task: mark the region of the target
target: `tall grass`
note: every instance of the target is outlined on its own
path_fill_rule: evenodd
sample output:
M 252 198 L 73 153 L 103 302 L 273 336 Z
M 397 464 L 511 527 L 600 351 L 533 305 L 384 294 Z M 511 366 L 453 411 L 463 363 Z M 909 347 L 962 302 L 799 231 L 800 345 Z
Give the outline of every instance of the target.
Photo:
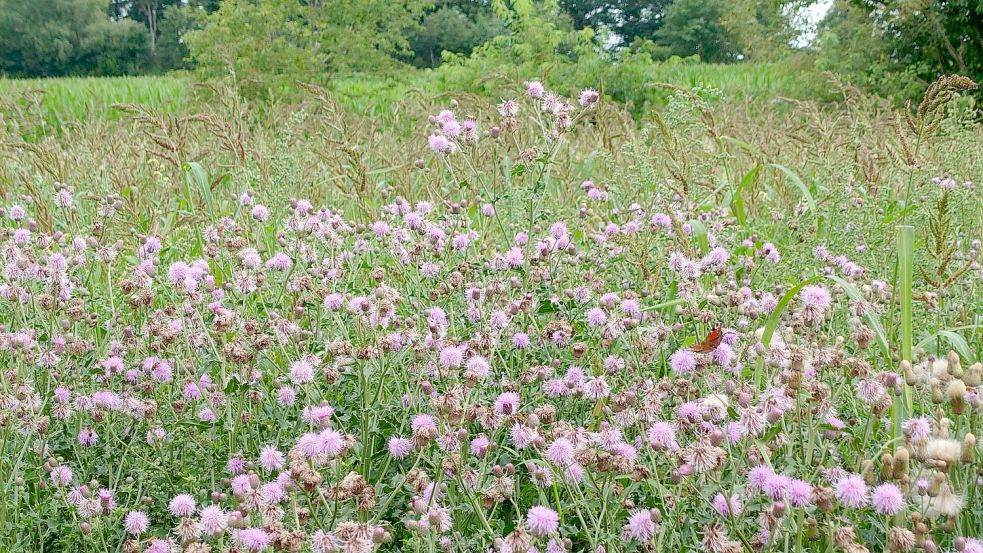
M 171 113 L 186 109 L 190 98 L 188 80 L 176 76 L 102 77 L 73 77 L 49 79 L 0 79 L 0 96 L 16 104 L 10 108 L 29 109 L 31 102 L 36 102 L 38 111 L 48 126 L 57 129 L 70 122 L 94 118 L 116 120 L 121 117 L 121 113 L 111 107 L 116 103 L 137 104 L 158 109 L 164 112 Z

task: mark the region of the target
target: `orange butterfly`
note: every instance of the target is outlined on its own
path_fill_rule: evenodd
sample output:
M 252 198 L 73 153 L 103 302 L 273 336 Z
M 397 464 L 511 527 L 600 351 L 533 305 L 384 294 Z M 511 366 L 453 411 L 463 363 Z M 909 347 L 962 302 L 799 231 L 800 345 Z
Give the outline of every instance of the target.
M 695 352 L 700 353 L 711 353 L 719 346 L 723 339 L 723 335 L 721 327 L 717 325 L 703 341 L 697 344 L 693 345 L 690 349 Z

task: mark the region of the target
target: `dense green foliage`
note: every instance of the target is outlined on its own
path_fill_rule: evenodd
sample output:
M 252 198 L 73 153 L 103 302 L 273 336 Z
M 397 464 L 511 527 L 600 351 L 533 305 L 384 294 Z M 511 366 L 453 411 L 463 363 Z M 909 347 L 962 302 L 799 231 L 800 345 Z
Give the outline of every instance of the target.
M 368 75 L 414 82 L 451 81 L 457 89 L 481 90 L 484 81 L 466 83 L 457 67 L 464 65 L 485 75 L 550 72 L 568 76 L 592 75 L 610 96 L 641 109 L 660 93 L 649 90 L 652 63 L 679 57 L 717 63 L 773 62 L 812 75 L 831 71 L 841 81 L 898 99 L 914 98 L 939 74 L 961 73 L 976 79 L 983 77 L 983 12 L 978 1 L 835 0 L 813 36 L 802 22 L 803 10 L 817 3 L 812 0 L 661 0 L 654 2 L 615 0 L 360 0 L 0 0 L 0 74 L 17 77 L 77 75 L 131 75 L 191 68 L 204 78 L 231 76 L 246 97 L 282 96 L 298 81 L 328 85 L 340 76 Z M 438 75 L 412 75 L 413 67 L 441 70 Z
M 57 76 L 87 73 L 99 75 L 120 75 L 138 72 L 140 63 L 146 55 L 148 47 L 147 38 L 139 25 L 131 21 L 112 22 L 105 17 L 107 0 L 0 0 L 0 73 L 16 76 Z
M 909 98 L 916 95 L 939 74 L 956 73 L 979 79 L 983 76 L 983 5 L 977 0 L 967 0 L 911 2 L 900 0 L 877 2 L 866 0 L 837 0 L 824 22 L 820 38 L 818 68 L 837 72 L 852 82 L 884 94 L 894 94 Z
M 664 23 L 656 35 L 659 42 L 665 45 L 672 55 L 683 56 L 694 53 L 709 62 L 737 61 L 742 55 L 740 48 L 724 25 L 723 16 L 728 0 L 675 0 L 665 12 Z

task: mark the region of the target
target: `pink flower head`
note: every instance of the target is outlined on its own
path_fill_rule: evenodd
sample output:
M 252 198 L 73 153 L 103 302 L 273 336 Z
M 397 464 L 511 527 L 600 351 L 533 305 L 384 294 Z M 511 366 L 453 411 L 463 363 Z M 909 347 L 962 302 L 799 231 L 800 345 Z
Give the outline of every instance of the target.
M 447 137 L 442 134 L 433 134 L 428 137 L 429 148 L 436 153 L 452 153 L 454 150 L 454 145 Z
M 599 308 L 593 308 L 587 311 L 586 317 L 588 324 L 593 327 L 597 327 L 602 325 L 607 321 L 607 316 L 603 309 Z
M 172 515 L 179 517 L 186 517 L 192 515 L 196 508 L 196 503 L 192 496 L 188 494 L 179 494 L 172 498 L 169 504 L 169 509 Z
M 511 415 L 517 412 L 520 400 L 520 396 L 513 392 L 506 392 L 499 395 L 494 404 L 494 413 L 501 415 Z
M 848 474 L 835 483 L 835 496 L 844 504 L 853 508 L 860 508 L 866 505 L 869 499 L 868 494 L 868 488 L 862 476 L 854 474 Z
M 675 429 L 670 423 L 662 421 L 657 421 L 650 426 L 647 432 L 647 437 L 650 445 L 657 449 L 663 449 L 671 451 L 679 450 L 679 446 L 677 442 Z
M 301 358 L 291 364 L 289 371 L 289 377 L 292 383 L 299 385 L 311 382 L 314 378 L 314 365 L 306 358 Z
M 448 368 L 456 368 L 461 366 L 464 360 L 464 348 L 457 346 L 448 346 L 440 350 L 439 358 L 442 365 Z
M 823 312 L 830 307 L 832 300 L 830 293 L 823 285 L 810 285 L 805 287 L 800 291 L 799 296 L 803 303 L 807 306 L 815 309 L 820 312 Z
M 877 512 L 885 515 L 893 515 L 899 512 L 904 506 L 904 500 L 902 492 L 895 484 L 889 483 L 883 483 L 874 489 L 872 495 L 872 502 L 874 507 Z
M 575 459 L 574 455 L 575 451 L 574 445 L 568 439 L 561 437 L 552 442 L 545 452 L 545 456 L 551 463 L 562 466 L 567 466 L 573 464 Z
M 538 98 L 542 97 L 545 92 L 545 88 L 543 84 L 539 81 L 530 81 L 525 83 L 526 85 L 526 91 L 528 95 L 534 98 Z
M 234 538 L 235 542 L 248 551 L 257 552 L 264 550 L 269 546 L 271 539 L 269 534 L 264 530 L 260 528 L 245 528 L 235 532 Z
M 625 528 L 626 532 L 631 539 L 641 542 L 646 542 L 655 536 L 657 531 L 656 525 L 652 518 L 652 513 L 648 510 L 634 510 L 630 515 Z
M 748 483 L 750 488 L 759 491 L 764 491 L 767 480 L 771 478 L 774 474 L 773 470 L 769 467 L 765 465 L 760 465 L 751 469 L 748 473 Z
M 392 436 L 388 441 L 388 451 L 395 459 L 400 460 L 404 459 L 410 452 L 412 448 L 412 442 L 408 439 L 397 436 Z
M 228 515 L 218 506 L 211 505 L 203 508 L 200 515 L 200 521 L 203 529 L 209 534 L 216 536 L 224 533 L 228 526 Z
M 582 91 L 581 92 L 578 99 L 579 104 L 583 107 L 591 108 L 596 106 L 600 99 L 599 91 L 589 88 Z
M 73 479 L 73 473 L 71 469 L 65 465 L 61 465 L 52 469 L 50 475 L 52 483 L 57 487 L 63 487 L 69 485 Z
M 793 479 L 789 484 L 787 492 L 788 498 L 791 504 L 796 507 L 805 507 L 811 505 L 811 497 L 813 490 L 812 485 L 802 480 L 797 479 Z
M 696 359 L 694 353 L 687 348 L 676 350 L 670 358 L 670 365 L 677 374 L 687 374 L 693 372 L 696 367 Z
M 738 516 L 742 511 L 742 504 L 739 496 L 736 494 L 731 495 L 729 501 L 722 493 L 717 493 L 712 502 L 715 511 L 722 516 L 726 517 L 731 516 Z
M 262 468 L 267 471 L 270 472 L 283 468 L 285 461 L 285 457 L 281 452 L 277 450 L 275 446 L 267 445 L 262 448 L 259 458 L 259 463 Z
M 284 253 L 278 252 L 266 262 L 266 267 L 273 270 L 282 271 L 290 268 L 292 264 L 292 261 L 290 257 Z
M 427 435 L 435 436 L 437 433 L 437 429 L 436 422 L 433 416 L 426 414 L 421 414 L 414 417 L 411 422 L 411 427 L 414 434 Z
M 559 516 L 556 511 L 542 506 L 534 506 L 528 510 L 526 517 L 527 527 L 532 534 L 538 536 L 544 536 L 554 533 L 559 527 Z
M 251 214 L 253 218 L 260 222 L 264 222 L 268 220 L 270 215 L 268 208 L 260 204 L 256 204 L 252 209 Z
M 147 531 L 149 527 L 149 518 L 143 512 L 134 510 L 129 512 L 124 519 L 124 528 L 127 533 L 137 536 Z

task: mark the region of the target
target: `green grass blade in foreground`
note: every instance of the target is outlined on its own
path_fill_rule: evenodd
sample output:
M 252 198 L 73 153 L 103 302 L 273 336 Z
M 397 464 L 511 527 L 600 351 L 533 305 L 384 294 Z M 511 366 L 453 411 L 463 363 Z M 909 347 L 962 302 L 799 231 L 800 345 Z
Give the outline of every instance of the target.
M 912 314 L 912 297 L 914 254 L 914 227 L 909 225 L 899 225 L 898 248 L 899 286 L 901 314 L 901 359 L 911 361 L 912 357 L 913 327 Z
M 964 337 L 951 329 L 944 329 L 936 332 L 928 336 L 916 344 L 913 349 L 917 350 L 925 347 L 932 342 L 940 338 L 946 340 L 955 351 L 959 354 L 962 359 L 966 360 L 970 363 L 975 363 L 977 358 Z M 944 352 L 936 352 L 940 357 Z
M 737 219 L 738 223 L 742 226 L 746 226 L 747 217 L 744 199 L 744 193 L 754 182 L 761 168 L 761 165 L 755 165 L 741 180 L 736 189 L 731 203 L 732 209 Z
M 792 183 L 798 188 L 806 202 L 810 210 L 815 211 L 816 207 L 815 201 L 809 189 L 798 175 L 790 169 L 783 165 L 775 163 L 771 163 L 769 166 L 778 170 L 785 174 Z

